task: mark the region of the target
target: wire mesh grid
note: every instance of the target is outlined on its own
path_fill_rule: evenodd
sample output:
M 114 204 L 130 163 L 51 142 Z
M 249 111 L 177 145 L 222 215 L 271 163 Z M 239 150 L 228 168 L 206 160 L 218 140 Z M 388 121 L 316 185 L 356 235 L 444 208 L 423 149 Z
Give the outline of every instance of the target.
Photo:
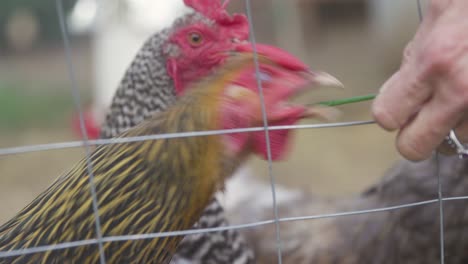
M 278 263 L 282 263 L 281 250 L 281 237 L 279 223 L 284 222 L 300 221 L 365 214 L 396 210 L 438 203 L 440 211 L 440 263 L 444 263 L 444 249 L 443 202 L 466 200 L 468 196 L 450 197 L 443 197 L 438 166 L 435 171 L 438 178 L 438 198 L 429 200 L 386 207 L 364 210 L 294 217 L 279 217 L 276 201 L 275 182 L 272 166 L 271 152 L 268 131 L 291 129 L 322 129 L 334 127 L 342 127 L 374 124 L 373 120 L 323 124 L 278 126 L 269 126 L 266 120 L 265 106 L 263 100 L 261 81 L 257 77 L 257 83 L 262 103 L 262 113 L 264 121 L 264 126 L 251 128 L 175 133 L 123 138 L 88 140 L 86 132 L 80 98 L 74 75 L 74 68 L 71 53 L 70 42 L 67 31 L 62 4 L 62 0 L 56 0 L 56 7 L 63 39 L 72 96 L 74 100 L 75 107 L 79 114 L 80 126 L 83 137 L 82 141 L 75 141 L 4 148 L 0 148 L 0 156 L 58 149 L 84 147 L 87 159 L 87 168 L 89 175 L 89 184 L 92 197 L 92 203 L 95 216 L 95 225 L 97 237 L 92 239 L 55 244 L 0 252 L 0 259 L 10 257 L 48 251 L 95 244 L 99 245 L 100 255 L 100 263 L 106 263 L 102 243 L 109 242 L 148 239 L 162 237 L 198 234 L 202 233 L 223 231 L 233 229 L 253 228 L 272 224 L 276 224 L 276 234 L 278 258 Z M 274 214 L 274 219 L 224 227 L 196 229 L 167 232 L 145 234 L 103 237 L 100 228 L 97 199 L 93 178 L 93 168 L 89 158 L 91 153 L 90 146 L 99 145 L 114 144 L 173 138 L 202 136 L 244 132 L 253 132 L 255 131 L 264 131 L 266 136 L 268 157 L 268 173 L 270 177 Z M 245 0 L 246 12 L 249 21 L 250 37 L 253 47 L 256 73 L 259 73 L 255 42 L 254 26 L 252 22 L 251 1 Z M 416 0 L 420 20 L 423 14 L 420 0 Z

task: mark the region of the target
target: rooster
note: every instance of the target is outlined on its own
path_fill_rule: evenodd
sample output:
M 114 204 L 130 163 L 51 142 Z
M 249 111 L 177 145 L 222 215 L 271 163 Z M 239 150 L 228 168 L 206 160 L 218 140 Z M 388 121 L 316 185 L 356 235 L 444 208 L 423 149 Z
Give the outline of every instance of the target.
M 223 189 L 224 181 L 252 154 L 267 157 L 266 136 L 265 131 L 171 138 L 97 146 L 89 159 L 92 165 L 102 236 L 109 237 L 177 231 L 191 228 L 199 218 L 217 190 Z M 256 76 L 256 68 L 253 53 L 242 53 L 233 58 L 214 74 L 197 83 L 164 112 L 156 113 L 144 121 L 120 134 L 118 138 L 174 133 L 255 127 L 263 124 L 263 114 Z M 95 220 L 89 183 L 88 165 L 85 158 L 58 179 L 54 183 L 14 217 L 0 228 L 0 252 L 96 238 Z M 291 64 L 293 58 L 284 53 L 279 57 L 260 57 L 258 68 L 262 76 L 263 95 L 267 122 L 273 125 L 292 125 L 304 118 L 328 118 L 328 109 L 317 106 L 308 107 L 286 102 L 309 87 L 305 85 L 334 81 L 328 75 L 311 73 L 303 64 Z M 180 235 L 131 240 L 105 242 L 103 246 L 105 257 L 109 263 L 169 263 L 184 236 Z M 100 250 L 96 244 L 92 244 L 0 258 L 0 263 L 97 263 L 100 259 Z M 287 130 L 270 131 L 270 136 L 276 139 L 273 160 L 283 159 L 292 134 Z
M 228 14 L 226 10 L 227 0 L 222 5 L 219 0 L 184 0 L 185 4 L 193 9 L 193 11 L 177 19 L 172 26 L 150 37 L 139 51 L 128 68 L 115 94 L 101 131 L 101 137 L 110 138 L 138 124 L 156 112 L 164 111 L 171 105 L 186 91 L 189 84 L 211 74 L 214 70 L 222 65 L 231 52 L 240 51 L 248 51 L 252 49 L 248 39 L 249 30 L 247 18 L 241 14 Z M 188 236 L 184 239 L 179 247 L 175 262 L 186 260 L 195 263 L 251 263 L 255 260 L 253 253 L 236 230 Z M 224 226 L 228 225 L 223 208 L 215 197 L 194 227 L 204 228 Z M 263 46 L 258 44 L 258 51 L 269 56 L 273 54 L 283 54 L 272 47 Z M 295 58 L 289 57 L 291 66 L 300 65 Z

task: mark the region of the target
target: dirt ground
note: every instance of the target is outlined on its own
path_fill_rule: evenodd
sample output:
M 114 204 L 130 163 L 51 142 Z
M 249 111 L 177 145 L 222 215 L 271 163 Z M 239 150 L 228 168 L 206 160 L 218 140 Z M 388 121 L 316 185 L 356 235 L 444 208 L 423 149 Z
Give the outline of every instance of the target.
M 278 183 L 305 189 L 321 194 L 338 195 L 357 192 L 381 176 L 386 169 L 399 157 L 394 149 L 393 134 L 385 132 L 374 125 L 364 126 L 303 130 L 297 131 L 295 142 L 291 149 L 291 156 L 288 160 L 274 165 L 274 173 Z M 306 48 L 304 58 L 313 68 L 327 71 L 337 77 L 347 86 L 344 91 L 321 89 L 308 95 L 306 99 L 316 101 L 377 92 L 378 88 L 391 73 L 388 69 L 395 66 L 386 64 L 381 55 L 385 52 L 375 45 L 367 27 L 360 24 L 328 28 L 317 33 L 307 41 Z M 7 156 L 0 156 L 0 223 L 6 220 L 30 201 L 66 169 L 83 155 L 83 149 L 66 149 Z M 59 47 L 42 47 L 27 54 L 16 54 L 4 53 L 0 59 L 0 80 L 13 75 L 17 78 L 28 79 L 32 82 L 52 80 L 61 89 L 69 89 L 63 50 Z M 68 111 L 64 113 L 61 120 L 50 126 L 25 126 L 19 129 L 0 128 L 0 148 L 72 140 L 78 139 L 71 133 L 70 123 L 71 104 Z M 82 41 L 74 46 L 78 77 L 83 94 L 88 94 L 92 81 L 91 65 L 92 60 L 89 42 Z M 340 121 L 370 120 L 370 102 L 352 106 L 341 107 L 343 114 Z M 252 163 L 258 176 L 268 180 L 266 162 L 254 159 Z M 44 88 L 44 93 L 55 94 L 57 90 Z M 268 40 L 259 36 L 259 41 Z M 395 53 L 393 59 L 401 54 Z

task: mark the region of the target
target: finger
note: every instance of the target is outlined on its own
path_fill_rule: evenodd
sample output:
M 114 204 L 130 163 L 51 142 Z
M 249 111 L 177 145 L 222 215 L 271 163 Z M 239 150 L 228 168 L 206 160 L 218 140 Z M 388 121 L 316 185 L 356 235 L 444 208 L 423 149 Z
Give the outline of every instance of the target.
M 420 53 L 423 52 L 422 48 L 426 42 L 430 31 L 434 28 L 434 24 L 440 15 L 440 3 L 435 3 L 434 7 L 431 6 L 432 10 L 422 23 L 412 41 L 409 42 L 405 49 L 403 54 L 402 65 L 399 71 L 392 76 L 381 88 L 378 96 L 374 101 L 372 111 L 374 118 L 381 127 L 391 131 L 401 128 L 408 120 L 432 94 L 432 90 L 430 86 L 424 84 L 420 81 L 431 75 L 421 67 L 421 58 Z
M 417 78 L 418 74 L 410 62 L 404 65 L 401 70 L 392 76 L 383 86 L 373 104 L 372 111 L 374 117 L 377 123 L 385 129 L 392 131 L 393 130 L 400 129 L 421 107 L 423 103 L 429 99 L 433 92 L 432 86 L 419 81 Z
M 419 113 L 407 124 L 401 129 L 397 137 L 397 148 L 402 155 L 407 159 L 416 161 L 428 158 L 431 154 L 431 152 L 439 146 L 448 134 L 451 129 L 456 126 L 458 122 L 462 119 L 463 114 L 459 107 L 453 106 L 447 103 L 447 100 L 440 96 L 435 96 L 433 99 L 426 103 Z

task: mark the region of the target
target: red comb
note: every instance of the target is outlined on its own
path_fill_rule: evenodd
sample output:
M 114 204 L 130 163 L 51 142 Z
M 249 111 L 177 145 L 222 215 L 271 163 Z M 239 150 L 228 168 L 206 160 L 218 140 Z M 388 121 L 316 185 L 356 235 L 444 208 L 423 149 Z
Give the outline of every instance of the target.
M 214 19 L 220 12 L 225 11 L 225 10 L 220 0 L 184 0 L 185 5 L 192 8 L 198 12 L 210 18 Z
M 249 29 L 248 28 L 248 21 L 246 16 L 242 14 L 236 14 L 230 15 L 226 10 L 227 5 L 230 1 L 225 1 L 222 5 L 220 0 L 184 0 L 185 5 L 192 8 L 206 17 L 216 21 L 220 26 L 227 27 L 230 32 L 235 34 L 239 40 L 244 40 L 248 38 Z

